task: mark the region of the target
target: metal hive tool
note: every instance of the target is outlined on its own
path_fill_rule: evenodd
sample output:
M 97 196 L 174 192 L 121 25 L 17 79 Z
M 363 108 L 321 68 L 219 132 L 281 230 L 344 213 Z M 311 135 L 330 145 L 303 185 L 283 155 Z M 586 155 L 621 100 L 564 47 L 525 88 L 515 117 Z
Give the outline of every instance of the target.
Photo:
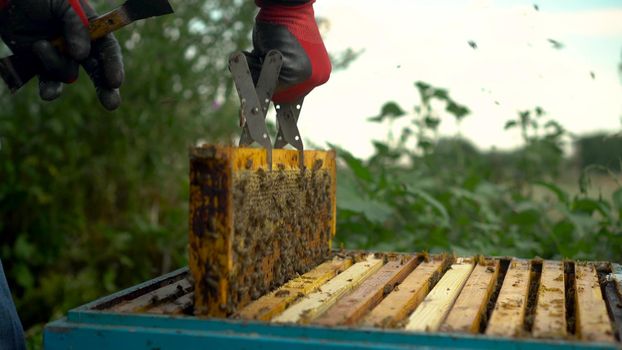
M 272 169 L 272 148 L 271 139 L 267 129 L 265 121 L 268 109 L 277 85 L 283 61 L 282 53 L 273 49 L 265 56 L 256 85 L 247 61 L 246 56 L 243 52 L 236 52 L 230 56 L 229 65 L 241 103 L 240 114 L 240 125 L 243 129 L 238 146 L 248 146 L 256 142 L 266 149 L 268 168 Z M 289 103 L 281 103 L 274 105 L 277 112 L 278 131 L 273 148 L 283 148 L 289 144 L 297 150 L 299 155 L 299 165 L 302 170 L 304 166 L 304 148 L 302 138 L 298 129 L 297 124 L 304 97 Z

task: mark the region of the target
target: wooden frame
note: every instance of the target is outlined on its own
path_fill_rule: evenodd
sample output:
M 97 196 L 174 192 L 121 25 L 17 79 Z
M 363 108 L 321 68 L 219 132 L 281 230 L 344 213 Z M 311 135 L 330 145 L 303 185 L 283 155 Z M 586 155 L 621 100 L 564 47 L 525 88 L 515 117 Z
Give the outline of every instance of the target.
M 479 333 L 480 321 L 484 315 L 487 309 L 487 305 L 495 286 L 501 263 L 497 260 L 487 260 L 481 259 L 469 277 L 465 285 L 443 324 L 439 330 L 449 332 Z
M 599 282 L 597 271 L 593 264 L 587 263 L 575 263 L 576 292 L 575 297 L 576 327 L 576 332 L 582 340 L 605 342 L 613 342 L 614 338 L 613 331 Z
M 384 266 L 373 275 L 366 280 L 350 294 L 342 298 L 325 313 L 312 323 L 328 326 L 345 325 L 352 325 L 357 323 L 370 309 L 374 307 L 383 299 L 384 295 L 388 294 L 412 272 L 419 262 L 418 258 L 414 256 L 402 256 L 396 260 L 387 262 Z
M 370 254 L 366 259 L 353 265 L 319 288 L 317 292 L 310 294 L 288 308 L 280 315 L 272 319 L 272 322 L 279 323 L 300 323 L 304 324 L 309 323 L 325 312 L 343 296 L 354 289 L 383 266 L 383 260 L 376 258 Z
M 486 334 L 492 336 L 506 336 L 513 337 L 522 335 L 524 333 L 523 328 L 531 275 L 530 261 L 514 259 L 510 262 L 510 266 L 505 276 L 497 301 L 486 330 Z
M 426 297 L 419 307 L 411 314 L 405 327 L 406 330 L 415 331 L 426 331 L 430 332 L 437 331 L 449 312 L 474 268 L 474 262 L 470 259 L 464 259 L 460 258 L 455 262 Z
M 335 257 L 335 258 L 322 264 L 303 275 L 287 282 L 285 285 L 253 302 L 242 309 L 239 313 L 240 318 L 245 319 L 254 319 L 268 321 L 281 313 L 290 305 L 298 299 L 316 291 L 321 286 L 336 275 L 351 266 L 353 262 L 352 257 L 343 258 Z
M 330 254 L 331 240 L 335 233 L 336 218 L 336 167 L 334 151 L 304 151 L 305 171 L 299 169 L 298 152 L 294 150 L 274 149 L 272 156 L 272 172 L 267 170 L 266 153 L 263 149 L 214 146 L 203 146 L 190 149 L 190 208 L 189 263 L 195 282 L 195 312 L 200 315 L 227 316 L 295 276 L 306 272 L 321 262 Z M 240 231 L 257 229 L 257 234 L 248 233 L 243 237 Z M 265 213 L 264 217 L 258 216 L 262 205 Z M 290 196 L 280 195 L 289 191 Z M 247 223 L 243 220 L 257 220 Z
M 565 281 L 564 266 L 563 262 L 555 261 L 544 261 L 538 291 L 537 302 L 534 323 L 532 332 L 534 337 L 543 338 L 565 338 L 567 334 L 566 309 L 565 304 Z
M 447 257 L 438 257 L 420 264 L 405 278 L 403 282 L 388 295 L 364 318 L 363 325 L 374 327 L 395 327 L 418 307 L 430 290 L 441 277 L 444 269 L 450 262 L 451 258 Z

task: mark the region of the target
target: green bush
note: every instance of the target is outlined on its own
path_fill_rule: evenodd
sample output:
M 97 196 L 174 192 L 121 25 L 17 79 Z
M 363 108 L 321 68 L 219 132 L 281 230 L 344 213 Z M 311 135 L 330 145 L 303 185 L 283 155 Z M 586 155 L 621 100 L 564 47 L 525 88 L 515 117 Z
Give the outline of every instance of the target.
M 345 150 L 339 150 L 338 154 L 344 165 L 339 171 L 337 240 L 346 247 L 408 251 L 423 250 L 438 252 L 451 250 L 459 254 L 509 255 L 527 257 L 591 259 L 620 261 L 622 254 L 622 189 L 621 185 L 606 197 L 592 198 L 583 193 L 572 196 L 555 183 L 566 165 L 562 150 L 568 135 L 558 123 L 546 119 L 543 109 L 520 112 L 517 118 L 508 122 L 506 128 L 518 127 L 522 130 L 524 146 L 517 151 L 503 156 L 501 163 L 497 154 L 481 154 L 468 141 L 440 139 L 434 135 L 444 115 L 460 119 L 467 117 L 468 109 L 453 101 L 445 90 L 422 83 L 416 83 L 422 102 L 409 114 L 392 101 L 384 105 L 380 115 L 370 120 L 377 122 L 411 117 L 409 125 L 401 130 L 400 137 L 374 142 L 375 154 L 368 160 L 358 159 Z M 447 113 L 443 114 L 430 108 L 433 99 L 445 104 Z M 536 193 L 545 193 L 544 198 L 537 198 Z

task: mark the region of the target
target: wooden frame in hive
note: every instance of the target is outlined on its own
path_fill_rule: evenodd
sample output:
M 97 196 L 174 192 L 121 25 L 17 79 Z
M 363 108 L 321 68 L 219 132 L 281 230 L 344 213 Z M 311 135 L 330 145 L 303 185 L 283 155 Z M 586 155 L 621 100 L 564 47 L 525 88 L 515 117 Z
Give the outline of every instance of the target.
M 335 233 L 336 223 L 336 163 L 334 151 L 304 151 L 305 170 L 299 168 L 298 151 L 275 149 L 272 154 L 272 171 L 267 170 L 266 153 L 264 149 L 217 146 L 203 146 L 190 149 L 190 206 L 189 263 L 195 283 L 195 313 L 199 315 L 225 316 L 230 314 L 297 275 L 305 273 L 325 259 L 331 252 L 331 240 Z

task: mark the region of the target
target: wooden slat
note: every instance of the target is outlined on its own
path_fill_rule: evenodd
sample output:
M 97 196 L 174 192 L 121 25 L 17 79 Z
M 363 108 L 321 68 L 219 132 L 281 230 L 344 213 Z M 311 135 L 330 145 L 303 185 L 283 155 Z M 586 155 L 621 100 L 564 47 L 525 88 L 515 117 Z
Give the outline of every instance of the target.
M 474 265 L 470 260 L 454 263 L 437 284 L 410 317 L 404 329 L 416 331 L 435 331 L 439 328 L 460 292 L 473 269 Z
M 622 295 L 622 265 L 617 264 L 613 264 L 613 276 L 616 282 L 617 287 L 618 291 L 619 294 Z
M 609 342 L 614 341 L 613 332 L 607 312 L 605 303 L 599 283 L 597 272 L 594 266 L 590 264 L 580 264 L 575 264 L 576 288 L 575 304 L 576 320 L 576 332 L 582 340 Z
M 378 259 L 371 256 L 367 260 L 355 264 L 322 286 L 318 291 L 311 294 L 289 307 L 280 315 L 272 319 L 272 322 L 284 323 L 287 322 L 294 322 L 307 323 L 323 313 L 341 297 L 358 286 L 363 281 L 381 268 L 383 264 L 382 259 Z
M 616 285 L 615 280 L 605 280 L 603 287 L 603 292 L 606 303 L 607 308 L 612 320 L 612 325 L 616 334 L 618 339 L 622 339 L 622 298 L 618 292 Z
M 115 312 L 137 312 L 147 310 L 145 309 L 156 307 L 164 301 L 170 301 L 174 300 L 178 297 L 185 294 L 192 289 L 192 284 L 185 278 L 178 281 L 142 295 L 136 298 L 123 303 L 117 304 L 110 309 Z
M 331 250 L 331 240 L 335 232 L 336 214 L 336 159 L 334 151 L 304 151 L 305 172 L 300 170 L 297 150 L 275 149 L 272 153 L 272 171 L 268 171 L 266 149 L 204 145 L 190 149 L 190 195 L 189 266 L 195 281 L 195 314 L 221 317 L 231 315 L 261 296 L 277 288 L 287 281 L 319 264 Z
M 145 312 L 150 313 L 157 314 L 172 315 L 176 315 L 183 314 L 185 310 L 186 310 L 192 307 L 194 303 L 194 292 L 190 292 L 180 297 L 173 301 L 151 308 L 146 309 Z
M 390 261 L 386 264 L 377 272 L 366 280 L 350 294 L 342 298 L 326 312 L 312 323 L 329 326 L 342 325 L 352 325 L 359 321 L 368 311 L 382 300 L 383 296 L 391 292 L 396 284 L 400 283 L 416 266 L 418 261 L 416 257 L 410 256 L 405 256 L 395 261 Z
M 500 291 L 486 331 L 486 335 L 501 336 L 517 336 L 522 334 L 530 280 L 530 262 L 523 260 L 513 260 L 510 264 Z
M 379 303 L 363 320 L 363 325 L 377 327 L 394 327 L 399 322 L 406 318 L 423 300 L 433 285 L 440 279 L 445 261 L 444 259 L 438 259 L 427 262 L 424 262 L 418 265 L 414 271 L 404 279 L 404 281 Z
M 287 283 L 275 291 L 263 296 L 242 309 L 239 313 L 240 318 L 245 319 L 254 319 L 268 321 L 285 310 L 288 306 L 301 297 L 305 296 L 316 290 L 322 285 L 332 278 L 338 273 L 348 268 L 352 265 L 352 258 L 335 258 L 320 265 L 305 274 L 287 282 Z
M 534 323 L 532 333 L 534 337 L 543 338 L 562 338 L 566 337 L 567 331 L 565 301 L 565 291 L 564 268 L 563 263 L 558 261 L 544 261 L 538 291 Z
M 450 332 L 478 333 L 479 331 L 481 317 L 486 312 L 486 308 L 494 288 L 499 271 L 500 262 L 497 260 L 491 260 L 480 263 L 474 268 L 459 296 L 440 329 L 441 331 Z
M 607 298 L 611 300 L 609 308 L 610 307 L 614 316 L 617 332 L 618 340 L 622 341 L 622 265 L 618 264 L 612 264 L 612 272 L 613 280 L 611 283 L 615 285 L 612 289 L 617 293 L 618 303 L 612 303 L 614 296 L 612 295 Z M 614 292 L 609 292 L 612 294 Z

